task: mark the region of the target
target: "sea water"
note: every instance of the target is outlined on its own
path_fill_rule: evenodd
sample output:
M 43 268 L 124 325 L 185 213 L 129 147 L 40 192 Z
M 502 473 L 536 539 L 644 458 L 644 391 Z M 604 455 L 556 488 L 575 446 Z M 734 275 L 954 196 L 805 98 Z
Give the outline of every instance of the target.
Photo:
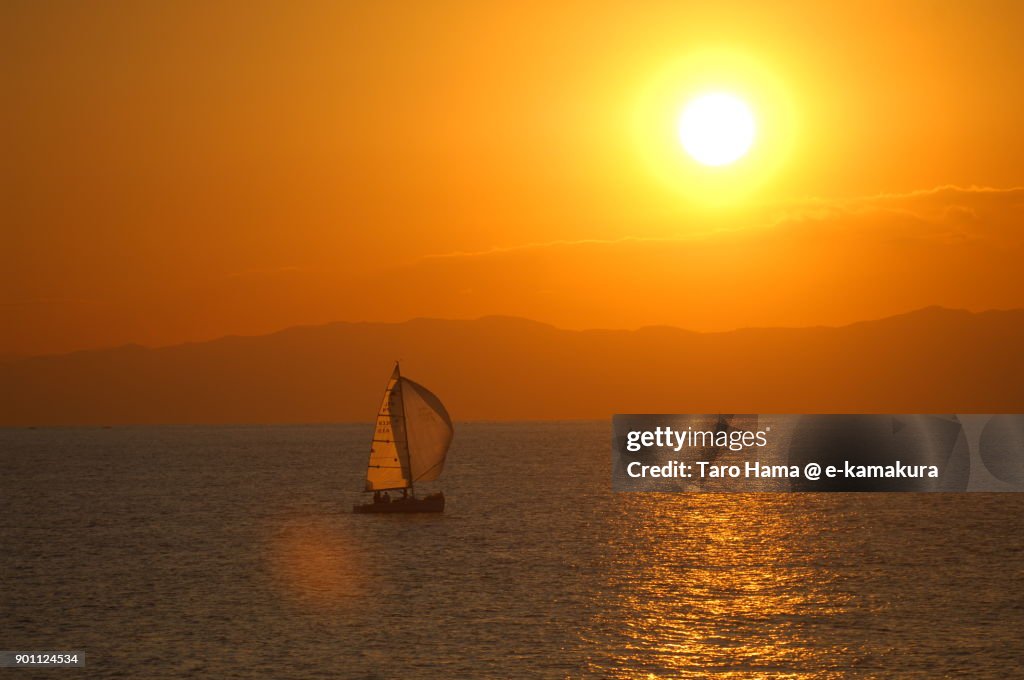
M 1024 645 L 1024 494 L 617 494 L 610 492 L 610 423 L 604 422 L 460 423 L 441 482 L 449 505 L 441 515 L 356 515 L 371 435 L 371 425 L 65 428 L 0 430 L 0 650 L 83 650 L 89 677 L 460 678 L 694 678 L 1001 677 L 1020 676 Z

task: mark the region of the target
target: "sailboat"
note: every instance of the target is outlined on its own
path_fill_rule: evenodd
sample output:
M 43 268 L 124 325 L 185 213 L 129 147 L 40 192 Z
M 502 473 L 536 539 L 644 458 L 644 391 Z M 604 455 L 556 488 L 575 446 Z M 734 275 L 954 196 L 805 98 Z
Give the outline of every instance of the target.
M 440 399 L 425 387 L 401 375 L 399 363 L 397 362 L 388 382 L 378 414 L 367 469 L 365 491 L 375 493 L 372 502 L 353 505 L 354 513 L 387 513 L 442 512 L 445 506 L 444 494 L 440 492 L 417 498 L 415 494 L 415 483 L 436 480 L 441 473 L 454 432 L 450 418 Z

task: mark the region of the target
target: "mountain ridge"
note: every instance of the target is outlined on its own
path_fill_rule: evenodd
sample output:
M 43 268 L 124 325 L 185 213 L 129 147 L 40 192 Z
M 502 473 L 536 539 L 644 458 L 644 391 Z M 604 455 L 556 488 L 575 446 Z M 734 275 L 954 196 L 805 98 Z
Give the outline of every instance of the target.
M 469 319 L 450 319 L 438 317 L 420 316 L 401 321 L 333 321 L 317 324 L 297 324 L 266 333 L 250 334 L 230 333 L 214 338 L 151 346 L 133 342 L 105 347 L 88 348 L 63 352 L 27 355 L 17 354 L 0 357 L 0 364 L 45 358 L 64 357 L 81 354 L 104 353 L 114 351 L 157 350 L 214 343 L 234 339 L 263 338 L 311 329 L 320 329 L 343 326 L 397 326 L 424 322 L 459 323 L 470 323 L 511 322 L 528 326 L 543 327 L 571 333 L 635 333 L 656 330 L 662 330 L 702 336 L 725 335 L 748 332 L 769 332 L 806 331 L 822 329 L 841 329 L 936 313 L 964 316 L 981 316 L 992 314 L 1024 312 L 1024 308 L 994 309 L 977 312 L 932 305 L 889 316 L 837 325 L 818 324 L 805 326 L 743 326 L 727 330 L 700 331 L 667 324 L 656 324 L 640 326 L 636 328 L 603 328 L 567 329 L 550 323 L 513 315 L 491 314 Z
M 509 420 L 607 417 L 618 412 L 992 412 L 1024 410 L 1024 363 L 1017 358 L 1024 341 L 1024 310 L 998 310 L 976 313 L 932 307 L 878 320 L 833 327 L 773 328 L 701 333 L 673 327 L 651 326 L 633 330 L 568 330 L 518 317 L 491 316 L 473 320 L 415 319 L 396 323 L 342 322 L 289 328 L 263 336 L 227 336 L 210 341 L 149 348 L 136 345 L 20 359 L 0 364 L 0 426 L 82 424 L 327 422 L 372 420 L 392 361 L 400 358 L 408 375 L 439 393 L 457 420 Z

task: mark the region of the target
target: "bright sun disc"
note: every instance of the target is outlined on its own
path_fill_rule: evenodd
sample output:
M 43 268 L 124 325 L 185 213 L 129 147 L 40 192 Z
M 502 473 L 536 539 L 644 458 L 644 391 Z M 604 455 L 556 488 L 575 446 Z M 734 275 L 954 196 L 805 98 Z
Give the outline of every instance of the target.
M 711 93 L 693 99 L 685 107 L 679 120 L 678 128 L 680 141 L 688 154 L 701 164 L 709 166 L 722 166 L 733 162 L 745 155 L 753 144 L 756 128 L 753 113 L 744 101 L 735 96 L 725 93 Z

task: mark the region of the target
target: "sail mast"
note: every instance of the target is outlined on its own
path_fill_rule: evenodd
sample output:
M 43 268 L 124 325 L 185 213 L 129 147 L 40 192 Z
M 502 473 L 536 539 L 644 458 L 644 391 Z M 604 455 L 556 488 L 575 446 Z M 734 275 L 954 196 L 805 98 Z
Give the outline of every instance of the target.
M 410 421 L 406 412 L 405 395 L 405 389 L 400 390 L 400 397 L 402 400 L 402 407 L 406 447 L 406 456 L 408 461 L 409 471 L 409 483 L 410 495 L 415 499 L 415 492 L 414 481 L 412 471 L 412 451 L 409 445 L 409 429 Z M 396 385 L 401 385 L 402 381 L 400 370 L 400 362 L 396 359 L 396 364 L 395 371 L 398 377 Z
M 394 373 L 396 379 L 393 390 L 398 390 L 401 404 L 401 414 L 399 417 L 402 423 L 402 428 L 403 438 L 400 442 L 404 444 L 405 462 L 405 466 L 404 470 L 408 472 L 407 485 L 410 489 L 413 485 L 412 478 L 412 462 L 408 431 L 409 421 L 405 408 L 404 392 L 400 370 L 400 361 L 396 359 Z M 401 458 L 401 447 L 399 447 L 399 458 Z M 396 437 L 396 445 L 400 443 Z

